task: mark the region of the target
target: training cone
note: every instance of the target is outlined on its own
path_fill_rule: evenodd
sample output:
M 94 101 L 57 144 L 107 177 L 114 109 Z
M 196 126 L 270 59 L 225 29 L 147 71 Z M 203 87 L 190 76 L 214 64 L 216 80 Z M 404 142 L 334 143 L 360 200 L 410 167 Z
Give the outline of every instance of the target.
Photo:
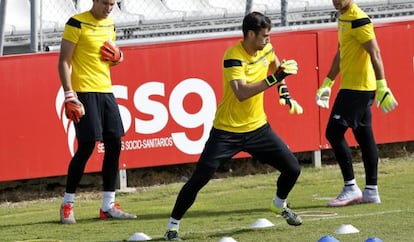
M 251 228 L 260 228 L 271 227 L 275 225 L 267 219 L 265 218 L 259 218 L 261 219 L 257 219 L 251 226 Z
M 223 237 L 218 241 L 221 242 L 238 242 L 236 240 L 231 237 Z
M 335 231 L 336 234 L 343 234 L 358 233 L 359 231 L 359 230 L 350 224 L 343 224 L 339 226 Z
M 367 242 L 382 242 L 384 241 L 379 238 L 375 237 L 371 237 L 369 238 L 368 238 L 364 241 Z
M 339 242 L 339 240 L 332 236 L 326 235 L 324 236 L 323 236 L 316 242 Z
M 136 232 L 138 233 L 134 233 L 128 240 L 129 241 L 147 241 L 152 239 L 152 238 L 144 233 L 140 232 Z

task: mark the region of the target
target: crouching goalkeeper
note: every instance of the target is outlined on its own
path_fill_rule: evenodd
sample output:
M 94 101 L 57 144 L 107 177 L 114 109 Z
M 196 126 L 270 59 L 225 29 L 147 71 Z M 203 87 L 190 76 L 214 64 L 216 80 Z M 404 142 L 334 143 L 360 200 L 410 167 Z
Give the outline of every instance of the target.
M 74 209 L 75 193 L 84 172 L 85 166 L 94 150 L 96 141 L 104 142 L 105 152 L 102 167 L 103 188 L 102 205 L 99 211 L 99 218 L 104 219 L 112 218 L 123 219 L 136 218 L 136 216 L 122 211 L 119 204 L 115 203 L 115 191 L 118 174 L 118 168 L 121 145 L 121 138 L 125 134 L 116 100 L 113 94 L 110 73 L 110 67 L 123 62 L 123 56 L 121 51 L 114 43 L 116 36 L 114 22 L 108 16 L 116 2 L 112 0 L 94 0 L 91 10 L 73 16 L 66 23 L 62 38 L 58 68 L 62 86 L 65 92 L 65 111 L 67 118 L 74 122 L 78 144 L 76 152 L 69 164 L 67 178 L 66 188 L 60 212 L 60 219 L 62 223 L 75 223 Z
M 298 69 L 296 61 L 290 60 L 280 62 L 276 56 L 270 40 L 271 20 L 266 16 L 256 11 L 245 16 L 242 26 L 243 32 L 243 39 L 232 46 L 225 52 L 222 64 L 223 78 L 223 96 L 217 109 L 210 134 L 192 176 L 181 189 L 178 195 L 167 226 L 164 238 L 168 241 L 180 239 L 178 234 L 180 223 L 185 214 L 195 201 L 198 193 L 211 179 L 221 162 L 229 160 L 238 153 L 242 151 L 247 152 L 260 161 L 276 168 L 280 171 L 280 175 L 277 179 L 274 197 L 270 204 L 270 210 L 274 213 L 283 217 L 289 225 L 297 226 L 303 224 L 300 216 L 287 206 L 287 198 L 294 186 L 301 171 L 299 162 L 283 141 L 273 130 L 267 120 L 263 105 L 264 95 L 264 90 L 272 90 L 282 106 L 289 107 L 290 114 L 301 114 L 303 110 L 296 100 L 292 99 L 284 80 L 290 74 L 296 74 Z

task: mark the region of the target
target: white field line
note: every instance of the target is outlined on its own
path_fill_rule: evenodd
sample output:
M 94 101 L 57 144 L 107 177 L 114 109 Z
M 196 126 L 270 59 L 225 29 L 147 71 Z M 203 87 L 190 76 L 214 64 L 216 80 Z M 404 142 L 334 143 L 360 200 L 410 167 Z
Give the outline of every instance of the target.
M 345 215 L 325 217 L 321 217 L 310 219 L 308 220 L 311 221 L 312 221 L 324 219 L 329 219 L 344 218 L 363 217 L 375 216 L 380 215 L 390 214 L 394 214 L 406 212 L 410 212 L 413 210 L 411 209 L 407 209 L 403 210 L 399 209 L 400 210 L 392 210 L 375 212 L 369 213 L 355 214 L 349 215 Z

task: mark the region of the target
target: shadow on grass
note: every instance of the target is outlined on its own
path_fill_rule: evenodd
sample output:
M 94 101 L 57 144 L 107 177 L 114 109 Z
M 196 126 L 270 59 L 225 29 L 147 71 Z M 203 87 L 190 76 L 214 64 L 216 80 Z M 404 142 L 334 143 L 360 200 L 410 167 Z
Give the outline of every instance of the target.
M 273 213 L 267 208 L 254 208 L 256 209 L 251 209 L 225 210 L 217 211 L 201 210 L 189 211 L 185 214 L 185 218 L 200 218 L 204 217 L 206 218 L 227 216 L 231 216 L 235 214 L 249 216 L 253 214 L 260 213 Z M 35 222 L 37 221 L 18 224 L 2 225 L 0 227 L 5 229 L 10 228 L 22 227 L 34 225 L 52 225 L 71 226 L 71 224 L 61 224 L 58 218 L 46 221 Z M 170 217 L 170 213 L 155 213 L 151 214 L 136 215 L 138 216 L 137 220 L 153 220 L 166 219 Z M 95 222 L 115 222 L 120 220 L 108 219 L 107 221 L 103 221 L 96 217 L 90 218 L 77 219 L 77 225 L 87 224 Z M 323 208 L 331 211 L 331 209 L 327 209 L 326 206 L 303 206 L 299 207 L 292 207 L 294 210 L 299 212 L 303 210 L 315 209 L 319 209 Z
M 72 226 L 75 224 L 63 224 L 59 221 L 58 217 L 57 219 L 52 219 L 54 220 L 36 222 L 36 221 L 24 223 L 17 224 L 1 225 L 0 224 L 0 229 L 3 228 L 13 228 L 29 226 L 34 225 L 36 226 L 41 225 L 53 225 L 68 226 Z M 94 222 L 103 221 L 98 218 L 88 218 L 86 219 L 77 219 L 76 222 L 77 220 L 76 224 L 82 224 Z
M 255 213 L 265 213 L 267 212 L 272 213 L 269 208 L 242 209 L 232 210 L 229 208 L 228 210 L 224 209 L 220 211 L 214 210 L 216 211 L 206 210 L 190 210 L 185 214 L 184 218 L 197 218 L 204 217 L 209 218 L 217 216 L 222 216 L 238 214 L 244 214 L 248 216 Z M 139 220 L 154 220 L 166 218 L 170 218 L 170 213 L 153 213 L 149 214 L 137 215 Z M 318 206 L 301 206 L 297 207 L 293 206 L 291 208 L 295 210 L 321 209 L 323 208 L 329 210 L 326 206 L 321 206 L 323 205 Z

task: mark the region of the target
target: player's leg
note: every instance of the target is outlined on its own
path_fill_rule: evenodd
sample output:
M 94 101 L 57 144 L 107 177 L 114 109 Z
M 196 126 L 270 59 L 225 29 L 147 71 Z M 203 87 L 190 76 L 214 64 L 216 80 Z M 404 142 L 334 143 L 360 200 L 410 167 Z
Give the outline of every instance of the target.
M 122 210 L 119 204 L 115 202 L 115 192 L 119 171 L 119 160 L 121 149 L 121 138 L 124 134 L 124 131 L 117 103 L 113 94 L 98 94 L 99 102 L 99 107 L 104 113 L 102 122 L 103 132 L 103 140 L 105 151 L 102 167 L 103 193 L 102 206 L 99 213 L 101 219 L 115 218 L 118 219 L 132 219 L 136 218 L 136 215 L 128 213 Z
M 363 126 L 370 122 L 370 110 L 375 92 L 344 90 L 340 90 L 335 101 L 328 123 L 326 131 L 326 137 L 331 145 L 338 163 L 341 169 L 344 181 L 344 186 L 342 192 L 333 200 L 328 203 L 328 206 L 344 206 L 360 202 L 362 198 L 362 194 L 361 191 L 357 185 L 352 164 L 352 153 L 345 139 L 345 133 L 349 126 L 354 130 L 361 126 Z
M 121 145 L 121 139 L 119 138 L 104 139 L 105 152 L 102 167 L 103 190 L 104 191 L 110 191 L 115 192 L 116 186 L 118 176 L 119 160 Z
M 80 122 L 75 124 L 76 135 L 78 143 L 78 147 L 76 152 L 69 165 L 68 170 L 65 195 L 64 195 L 62 207 L 60 209 L 62 223 L 74 223 L 75 221 L 73 214 L 73 207 L 76 188 L 77 188 L 84 172 L 85 167 L 94 149 L 96 141 L 100 138 L 97 135 L 100 128 L 95 126 L 97 113 L 95 99 L 90 97 L 93 94 L 87 93 L 78 93 L 78 97 L 87 111 L 85 115 L 81 118 Z
M 241 151 L 241 147 L 239 143 L 242 138 L 242 136 L 219 130 L 213 128 L 210 133 L 210 135 L 200 156 L 199 160 L 193 173 L 189 180 L 184 185 L 181 189 L 178 195 L 174 206 L 171 215 L 169 222 L 167 226 L 167 231 L 164 237 L 167 240 L 173 240 L 178 239 L 178 232 L 181 219 L 190 207 L 192 206 L 196 199 L 198 193 L 209 181 L 212 177 L 222 161 L 229 160 L 237 153 Z
M 69 165 L 68 172 L 66 188 L 66 192 L 74 193 L 79 183 L 84 171 L 86 163 L 92 154 L 97 140 L 101 139 L 101 135 L 102 131 L 101 127 L 96 125 L 96 123 L 99 123 L 97 105 L 95 97 L 94 99 L 94 94 L 88 93 L 78 93 L 78 99 L 82 102 L 84 106 L 87 111 L 81 119 L 79 123 L 74 123 L 75 126 L 76 136 L 78 143 L 78 148 Z
M 344 181 L 349 181 L 354 179 L 354 172 L 352 162 L 352 152 L 345 138 L 345 132 L 347 131 L 348 127 L 333 121 L 329 121 L 326 130 L 326 137 L 330 144 L 333 150 L 337 161 L 342 173 Z
M 271 210 L 276 213 L 280 214 L 284 217 L 288 224 L 296 226 L 302 224 L 302 219 L 293 211 L 288 207 L 286 201 L 289 194 L 293 188 L 300 174 L 301 170 L 300 164 L 288 147 L 273 131 L 267 123 L 266 125 L 249 135 L 246 139 L 248 142 L 245 147 L 245 151 L 249 152 L 253 157 L 264 163 L 267 163 L 280 171 L 280 174 L 277 180 L 276 187 L 276 193 L 273 201 L 271 204 Z
M 67 176 L 65 193 L 63 199 L 62 205 L 60 209 L 60 219 L 62 223 L 76 223 L 73 210 L 75 198 L 75 193 L 78 186 L 83 175 L 86 164 L 94 149 L 95 145 L 95 141 L 91 142 L 79 142 L 77 150 L 70 163 L 68 167 L 68 171 Z
M 66 187 L 66 193 L 75 193 L 78 186 L 83 175 L 86 164 L 92 153 L 94 149 L 95 145 L 95 141 L 92 142 L 80 142 L 79 141 L 77 150 L 70 163 L 68 169 Z
M 333 207 L 344 206 L 354 204 L 360 202 L 362 198 L 362 194 L 357 184 L 354 174 L 353 166 L 352 161 L 352 153 L 350 148 L 348 144 L 345 139 L 345 133 L 348 127 L 334 121 L 329 121 L 327 126 L 326 133 L 326 137 L 331 145 L 342 174 L 344 183 L 341 193 L 334 199 L 328 202 L 328 207 Z
M 371 126 L 361 126 L 354 130 L 354 134 L 357 141 L 360 146 L 363 161 L 365 170 L 365 175 L 366 185 L 363 194 L 362 202 L 367 203 L 379 203 L 381 202 L 378 190 L 377 180 L 378 174 L 378 152 L 373 133 Z

